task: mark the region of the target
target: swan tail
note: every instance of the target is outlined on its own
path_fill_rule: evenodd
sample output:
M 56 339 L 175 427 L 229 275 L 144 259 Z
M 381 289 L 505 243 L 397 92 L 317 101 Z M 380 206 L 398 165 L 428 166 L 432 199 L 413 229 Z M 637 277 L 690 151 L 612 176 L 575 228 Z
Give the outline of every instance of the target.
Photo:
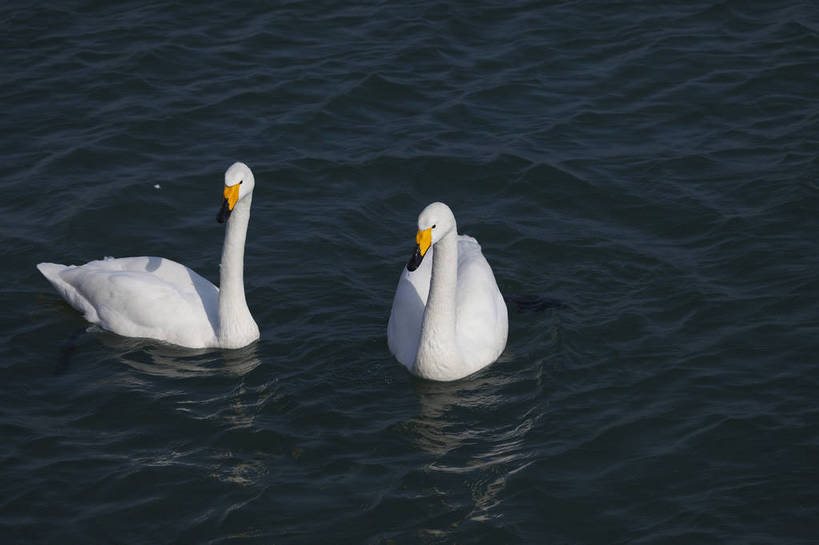
M 98 323 L 99 318 L 95 308 L 76 288 L 63 278 L 62 272 L 76 268 L 73 266 L 68 266 L 60 264 L 46 262 L 37 264 L 37 268 L 63 298 L 74 308 L 83 314 L 86 320 L 93 323 Z
M 68 266 L 60 264 L 43 262 L 36 265 L 37 269 L 48 279 L 51 281 L 59 272 L 68 268 Z
M 54 263 L 48 263 L 44 262 L 36 265 L 37 268 L 41 273 L 64 298 L 68 299 L 65 293 L 67 287 L 69 287 L 65 281 L 60 275 L 61 272 L 68 269 L 69 267 L 65 265 Z

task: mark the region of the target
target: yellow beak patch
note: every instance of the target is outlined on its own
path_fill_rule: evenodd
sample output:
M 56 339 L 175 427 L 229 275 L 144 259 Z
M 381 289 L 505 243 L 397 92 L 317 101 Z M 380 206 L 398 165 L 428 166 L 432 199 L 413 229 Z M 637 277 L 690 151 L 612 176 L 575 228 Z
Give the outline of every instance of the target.
M 233 211 L 232 210 L 238 200 L 240 184 L 237 184 L 230 186 L 225 185 L 224 190 L 224 197 L 228 202 L 229 210 Z
M 424 230 L 417 230 L 416 241 L 419 247 L 421 256 L 424 256 L 431 244 L 431 228 Z

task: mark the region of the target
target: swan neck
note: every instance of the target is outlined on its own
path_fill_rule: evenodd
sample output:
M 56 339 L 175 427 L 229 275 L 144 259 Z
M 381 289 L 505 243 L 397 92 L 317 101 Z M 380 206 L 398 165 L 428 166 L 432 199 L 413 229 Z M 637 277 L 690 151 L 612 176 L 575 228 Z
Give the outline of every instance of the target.
M 255 330 L 258 337 L 258 329 L 251 315 L 246 302 L 243 278 L 243 266 L 245 243 L 250 214 L 251 195 L 248 195 L 236 204 L 228 220 L 226 230 L 220 267 L 219 322 L 218 338 L 223 345 L 237 342 L 246 342 L 241 337 Z
M 430 287 L 422 325 L 421 337 L 416 362 L 416 371 L 419 375 L 433 378 L 446 373 L 446 368 L 460 366 L 461 357 L 456 342 L 456 305 L 458 262 L 458 251 L 457 230 L 454 228 L 437 242 L 434 247 Z

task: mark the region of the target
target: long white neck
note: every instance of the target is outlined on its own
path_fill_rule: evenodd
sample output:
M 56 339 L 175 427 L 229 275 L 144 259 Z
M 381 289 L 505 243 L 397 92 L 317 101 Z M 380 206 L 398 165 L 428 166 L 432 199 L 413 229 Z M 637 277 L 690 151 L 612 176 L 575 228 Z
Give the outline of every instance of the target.
M 421 335 L 415 366 L 416 373 L 422 377 L 445 380 L 453 371 L 462 368 L 462 357 L 456 343 L 456 297 L 458 266 L 458 249 L 457 230 L 455 226 L 434 245 L 432 269 L 429 292 L 422 324 Z
M 258 338 L 259 334 L 258 326 L 253 319 L 246 302 L 243 279 L 243 262 L 246 237 L 249 220 L 252 195 L 248 195 L 236 204 L 228 220 L 220 267 L 220 287 L 218 313 L 219 323 L 217 334 L 220 346 L 227 348 L 241 347 Z

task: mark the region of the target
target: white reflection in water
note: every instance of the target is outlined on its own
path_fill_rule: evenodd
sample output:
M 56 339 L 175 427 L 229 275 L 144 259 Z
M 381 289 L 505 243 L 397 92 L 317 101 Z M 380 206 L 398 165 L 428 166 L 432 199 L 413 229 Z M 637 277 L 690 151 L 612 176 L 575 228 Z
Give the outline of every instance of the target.
M 420 415 L 410 423 L 415 445 L 436 458 L 427 467 L 427 471 L 445 474 L 461 474 L 466 481 L 474 506 L 463 520 L 484 520 L 492 518 L 491 509 L 498 505 L 508 477 L 534 462 L 525 444 L 527 436 L 534 426 L 538 416 L 528 413 L 513 420 L 499 419 L 497 415 L 515 415 L 504 396 L 504 387 L 520 379 L 504 374 L 490 371 L 470 379 L 448 383 L 431 382 L 418 380 L 414 385 L 420 404 Z
M 415 441 L 419 447 L 428 453 L 443 456 L 458 448 L 466 441 L 480 435 L 480 431 L 474 429 L 464 417 L 472 415 L 474 411 L 482 412 L 486 410 L 490 411 L 502 401 L 498 389 L 511 380 L 505 377 L 484 373 L 477 377 L 453 382 L 415 381 L 415 391 L 419 395 L 420 415 L 412 423 L 417 435 Z
M 254 428 L 257 416 L 267 400 L 277 394 L 277 380 L 252 386 L 246 383 L 244 377 L 261 364 L 256 343 L 240 349 L 230 350 L 211 349 L 193 350 L 142 339 L 132 339 L 98 331 L 94 335 L 120 362 L 139 373 L 119 373 L 115 379 L 125 385 L 148 389 L 161 397 L 171 397 L 175 410 L 194 420 L 208 422 L 214 433 L 211 439 L 217 439 L 222 433 L 243 433 Z M 243 486 L 251 486 L 264 478 L 269 453 L 260 452 L 239 456 L 229 449 L 214 448 L 210 450 L 209 476 L 217 480 Z M 167 382 L 153 381 L 148 377 L 159 377 L 169 379 L 185 379 L 215 377 L 224 377 L 229 380 L 214 382 L 215 387 L 206 398 L 201 396 L 202 390 L 178 388 L 178 380 L 173 381 L 171 390 L 167 390 Z M 190 455 L 197 455 L 198 447 L 192 447 L 191 451 L 168 451 L 158 456 L 135 460 L 148 466 L 184 464 Z
M 258 342 L 240 349 L 229 350 L 211 349 L 190 349 L 143 339 L 134 339 L 120 336 L 105 332 L 99 332 L 95 337 L 105 346 L 119 353 L 119 360 L 124 364 L 146 374 L 171 378 L 206 376 L 215 375 L 244 376 L 260 365 L 261 361 L 258 356 Z

